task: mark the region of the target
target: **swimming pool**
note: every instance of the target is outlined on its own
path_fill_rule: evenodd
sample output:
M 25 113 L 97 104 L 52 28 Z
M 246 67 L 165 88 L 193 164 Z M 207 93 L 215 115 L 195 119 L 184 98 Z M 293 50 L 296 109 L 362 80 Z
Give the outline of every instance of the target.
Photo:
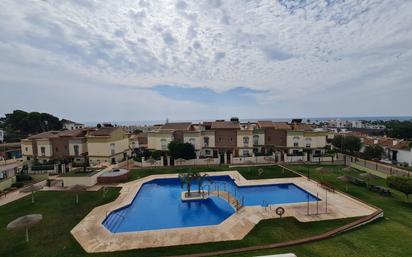
M 181 188 L 181 184 L 179 178 L 169 178 L 165 179 L 158 179 L 152 180 L 143 184 L 130 205 L 124 207 L 111 212 L 102 223 L 110 231 L 114 233 L 151 230 L 172 228 L 214 225 L 219 224 L 233 214 L 235 210 L 227 201 L 217 196 L 211 196 L 205 200 L 181 201 L 181 193 L 186 190 Z M 230 176 L 213 176 L 203 183 L 202 190 L 210 191 L 228 192 L 242 202 L 244 206 L 264 205 L 271 204 L 293 203 L 319 200 L 316 197 L 292 183 L 284 184 L 261 185 L 255 186 L 237 186 Z M 192 191 L 198 190 L 197 182 L 192 184 Z

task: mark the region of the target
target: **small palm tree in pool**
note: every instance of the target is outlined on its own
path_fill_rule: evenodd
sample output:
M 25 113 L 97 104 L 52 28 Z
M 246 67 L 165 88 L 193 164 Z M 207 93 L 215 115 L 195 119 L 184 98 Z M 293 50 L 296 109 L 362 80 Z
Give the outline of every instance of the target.
M 188 196 L 191 196 L 191 188 L 192 182 L 195 178 L 195 173 L 193 172 L 189 172 L 187 173 L 183 173 L 179 174 L 179 177 L 181 184 L 182 189 L 186 184 L 186 186 Z
M 194 175 L 196 180 L 197 180 L 198 186 L 198 191 L 199 195 L 201 193 L 201 189 L 203 185 L 206 180 L 210 181 L 210 180 L 207 174 L 202 174 L 198 172 L 197 171 Z

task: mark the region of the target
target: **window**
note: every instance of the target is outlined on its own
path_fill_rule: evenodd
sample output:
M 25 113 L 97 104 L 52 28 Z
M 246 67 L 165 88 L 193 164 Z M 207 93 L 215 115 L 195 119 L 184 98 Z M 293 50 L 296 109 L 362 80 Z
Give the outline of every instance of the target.
M 244 146 L 248 146 L 249 144 L 249 137 L 243 137 L 243 142 Z
M 272 142 L 271 141 L 271 136 L 268 136 L 267 139 L 268 139 L 268 143 Z
M 305 146 L 306 148 L 310 148 L 311 147 L 311 143 L 312 139 L 310 138 L 305 138 Z
M 208 147 L 209 145 L 209 137 L 204 137 L 204 147 Z
M 58 148 L 56 146 L 55 151 L 58 152 Z
M 160 140 L 161 146 L 161 150 L 166 151 L 167 149 L 167 140 L 166 139 L 162 139 Z
M 244 157 L 249 156 L 249 151 L 248 150 L 244 150 L 243 149 L 242 154 Z
M 190 138 L 189 141 L 189 143 L 193 145 L 194 146 L 195 146 L 195 142 L 196 142 L 195 138 Z
M 77 145 L 75 145 L 73 146 L 74 150 L 74 155 L 77 156 L 79 155 L 79 146 Z
M 110 146 L 111 155 L 115 155 L 115 143 L 111 143 Z
M 293 146 L 295 147 L 299 147 L 299 139 L 301 138 L 297 137 L 294 137 L 293 140 Z
M 40 151 L 42 156 L 46 155 L 45 154 L 45 148 L 43 145 L 41 148 L 40 146 Z
M 205 155 L 210 155 L 211 153 L 211 151 L 209 150 L 205 150 Z
M 223 141 L 222 140 L 221 136 L 220 138 L 219 136 L 219 142 Z
M 28 151 L 28 147 L 25 147 L 25 151 L 27 152 Z
M 259 145 L 259 136 L 258 135 L 254 135 L 253 138 L 253 144 L 255 145 Z
M 2 171 L 1 173 L 0 171 L 0 181 L 2 179 L 6 179 L 7 177 L 7 172 L 6 171 Z

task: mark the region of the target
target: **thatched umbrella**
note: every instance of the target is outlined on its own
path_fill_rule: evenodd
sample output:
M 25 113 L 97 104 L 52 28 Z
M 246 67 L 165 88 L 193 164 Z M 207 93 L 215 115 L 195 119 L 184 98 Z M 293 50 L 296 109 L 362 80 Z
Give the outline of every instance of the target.
M 40 214 L 32 214 L 24 216 L 18 218 L 11 222 L 7 225 L 7 230 L 18 230 L 25 229 L 26 233 L 26 242 L 30 241 L 29 240 L 29 236 L 28 229 L 38 223 L 43 219 L 43 216 Z
M 85 185 L 81 185 L 77 184 L 72 186 L 69 188 L 69 191 L 77 193 L 76 194 L 76 204 L 78 204 L 79 200 L 79 192 L 82 192 L 87 190 L 87 187 Z
M 376 176 L 368 172 L 367 172 L 365 173 L 360 174 L 360 176 L 368 178 L 367 179 L 367 187 L 369 187 L 371 179 L 372 181 L 376 179 Z
M 32 184 L 20 190 L 20 192 L 25 193 L 31 193 L 32 197 L 32 203 L 34 203 L 34 193 L 42 189 L 44 187 L 40 185 L 36 185 Z
M 321 180 L 323 180 L 323 174 L 328 173 L 330 170 L 327 168 L 323 167 L 319 167 L 315 169 L 320 172 L 321 176 Z
M 346 186 L 344 187 L 346 187 L 346 191 L 348 191 L 348 185 L 351 180 L 350 179 L 347 175 L 343 175 L 343 176 L 338 177 L 338 179 L 344 182 L 346 182 Z

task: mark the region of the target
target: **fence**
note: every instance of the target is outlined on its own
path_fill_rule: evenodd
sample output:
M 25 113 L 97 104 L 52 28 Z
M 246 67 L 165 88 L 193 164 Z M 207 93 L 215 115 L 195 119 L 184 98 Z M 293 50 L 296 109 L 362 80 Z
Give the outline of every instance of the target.
M 208 158 L 202 159 L 199 158 L 195 159 L 188 159 L 190 160 L 178 159 L 174 160 L 174 166 L 201 166 L 212 165 L 216 165 L 220 164 L 220 162 L 219 158 Z
M 397 176 L 406 176 L 410 177 L 411 176 L 411 172 L 406 170 L 395 167 L 377 162 L 363 159 L 349 155 L 338 153 L 337 155 L 337 159 L 343 161 L 345 165 L 350 166 L 361 169 L 364 167 L 365 171 L 371 170 L 372 171 L 376 171 L 382 173 L 386 176 L 392 175 Z
M 152 160 L 154 159 L 145 160 L 145 158 L 142 158 L 141 162 L 135 161 L 134 162 L 134 166 L 145 168 L 143 167 L 162 167 L 164 166 L 164 164 L 163 158 L 162 155 L 160 160 Z

